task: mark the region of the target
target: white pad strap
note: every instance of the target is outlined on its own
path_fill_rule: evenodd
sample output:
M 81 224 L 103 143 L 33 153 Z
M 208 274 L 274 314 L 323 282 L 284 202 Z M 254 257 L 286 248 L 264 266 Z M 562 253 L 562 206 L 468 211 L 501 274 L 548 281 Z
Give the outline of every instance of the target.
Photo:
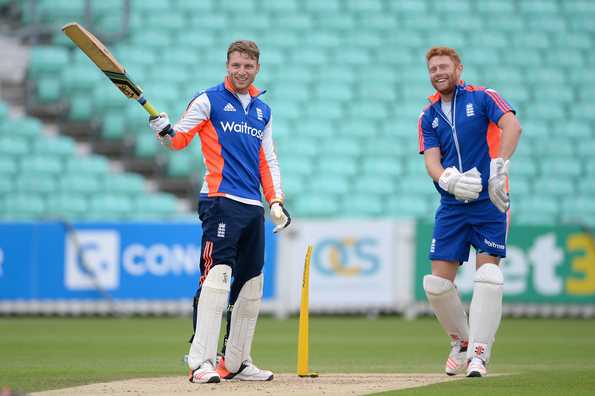
M 202 286 L 198 303 L 195 334 L 190 349 L 188 357 L 188 364 L 191 369 L 197 369 L 204 361 L 210 360 L 215 367 L 218 342 L 221 324 L 221 317 L 228 304 L 230 285 L 232 270 L 229 265 L 220 264 L 211 268 Z
M 456 340 L 467 341 L 469 336 L 469 330 L 466 313 L 457 290 L 454 284 L 450 280 L 433 275 L 426 275 L 423 280 L 423 285 L 428 300 L 443 328 L 452 340 Z
M 245 283 L 240 291 L 236 302 L 233 307 L 231 317 L 230 332 L 225 351 L 225 365 L 228 371 L 234 373 L 238 371 L 242 363 L 250 358 L 251 347 L 261 302 L 263 291 L 263 273 L 249 280 Z
M 486 263 L 481 266 L 477 271 L 475 275 L 473 294 L 469 313 L 470 335 L 468 353 L 468 358 L 479 357 L 487 363 L 490 357 L 492 345 L 495 339 L 496 332 L 500 324 L 502 313 L 503 277 L 501 269 L 496 264 Z

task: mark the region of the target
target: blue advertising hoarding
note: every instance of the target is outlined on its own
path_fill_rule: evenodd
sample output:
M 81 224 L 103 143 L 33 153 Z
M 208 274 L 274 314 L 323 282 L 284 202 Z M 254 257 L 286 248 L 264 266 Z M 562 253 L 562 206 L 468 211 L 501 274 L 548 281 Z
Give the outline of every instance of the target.
M 199 277 L 201 228 L 199 223 L 82 223 L 71 226 L 58 222 L 41 223 L 0 223 L 0 300 L 89 299 L 101 299 L 106 292 L 115 300 L 168 300 L 190 298 L 194 295 Z M 264 300 L 275 297 L 275 275 L 276 239 L 272 231 L 272 225 L 267 223 L 266 236 Z

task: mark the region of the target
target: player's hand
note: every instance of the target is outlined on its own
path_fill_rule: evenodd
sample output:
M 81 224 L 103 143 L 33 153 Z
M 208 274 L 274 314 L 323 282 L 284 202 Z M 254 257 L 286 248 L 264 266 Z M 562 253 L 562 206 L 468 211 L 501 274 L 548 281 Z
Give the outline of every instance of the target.
M 510 205 L 509 195 L 506 189 L 509 165 L 509 160 L 504 161 L 504 158 L 496 158 L 491 160 L 490 165 L 490 176 L 488 182 L 488 190 L 490 199 L 495 206 L 502 212 L 505 213 L 508 209 Z
M 149 126 L 157 135 L 162 136 L 170 136 L 164 132 L 168 132 L 171 128 L 171 124 L 167 113 L 161 112 L 158 117 L 149 119 Z
M 270 212 L 271 219 L 275 226 L 273 230 L 274 233 L 277 233 L 282 230 L 286 228 L 291 222 L 291 218 L 289 213 L 281 203 L 276 202 L 271 205 Z
M 457 200 L 470 201 L 477 199 L 482 188 L 481 174 L 475 167 L 472 169 L 462 174 L 454 166 L 446 169 L 445 170 L 440 177 L 439 182 L 440 187 L 446 191 L 454 195 Z

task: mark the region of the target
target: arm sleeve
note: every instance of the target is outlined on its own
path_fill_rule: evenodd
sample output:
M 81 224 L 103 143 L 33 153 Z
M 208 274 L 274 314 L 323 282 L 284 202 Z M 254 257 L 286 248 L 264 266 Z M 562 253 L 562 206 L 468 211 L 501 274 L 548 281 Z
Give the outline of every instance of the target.
M 497 91 L 490 89 L 486 89 L 484 92 L 485 108 L 486 114 L 489 119 L 496 124 L 497 124 L 502 115 L 510 111 L 516 113 L 510 105 L 510 104 L 503 99 Z
M 172 139 L 172 148 L 175 150 L 180 150 L 189 145 L 196 134 L 199 133 L 203 126 L 210 117 L 210 113 L 211 107 L 209 99 L 206 93 L 202 93 L 190 102 L 186 110 L 178 122 L 174 126 L 175 135 Z
M 426 110 L 420 114 L 418 121 L 418 130 L 419 152 L 421 154 L 423 154 L 425 150 L 434 147 L 439 147 L 439 142 L 436 134 L 427 119 Z
M 265 198 L 270 205 L 274 202 L 283 202 L 284 196 L 281 185 L 281 175 L 276 153 L 275 154 L 274 143 L 272 137 L 272 115 L 264 129 L 262 142 L 259 155 L 259 166 L 261 182 Z

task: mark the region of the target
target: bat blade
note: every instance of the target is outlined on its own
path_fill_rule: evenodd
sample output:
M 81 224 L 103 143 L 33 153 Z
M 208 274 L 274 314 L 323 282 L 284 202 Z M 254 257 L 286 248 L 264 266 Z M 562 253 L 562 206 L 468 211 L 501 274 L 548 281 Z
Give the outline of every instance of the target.
M 123 94 L 129 98 L 137 100 L 142 97 L 142 90 L 127 74 L 125 69 L 102 43 L 91 33 L 77 23 L 68 23 L 61 29 L 95 64 L 117 87 Z

